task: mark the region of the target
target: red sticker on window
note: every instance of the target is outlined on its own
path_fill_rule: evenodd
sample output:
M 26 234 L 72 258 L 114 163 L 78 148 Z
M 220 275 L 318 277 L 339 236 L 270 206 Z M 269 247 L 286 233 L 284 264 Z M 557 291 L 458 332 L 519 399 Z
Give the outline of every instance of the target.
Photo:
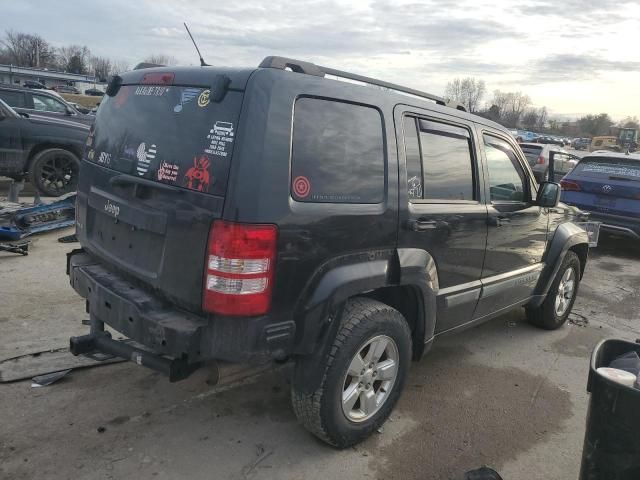
M 311 186 L 309 181 L 306 177 L 302 176 L 297 176 L 293 181 L 293 189 L 296 196 L 300 198 L 304 198 L 309 195 Z
M 201 155 L 200 157 L 194 157 L 194 166 L 189 168 L 184 176 L 184 186 L 189 189 L 202 192 L 208 192 L 210 183 L 210 176 L 208 171 L 210 164 L 209 158 L 205 155 Z

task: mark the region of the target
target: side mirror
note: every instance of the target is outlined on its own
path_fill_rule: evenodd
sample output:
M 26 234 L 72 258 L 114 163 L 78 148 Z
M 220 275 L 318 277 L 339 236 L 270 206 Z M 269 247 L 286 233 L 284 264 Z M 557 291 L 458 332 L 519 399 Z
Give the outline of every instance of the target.
M 544 208 L 552 208 L 557 206 L 560 200 L 561 191 L 561 187 L 558 183 L 546 182 L 542 182 L 538 191 L 536 202 L 537 205 Z

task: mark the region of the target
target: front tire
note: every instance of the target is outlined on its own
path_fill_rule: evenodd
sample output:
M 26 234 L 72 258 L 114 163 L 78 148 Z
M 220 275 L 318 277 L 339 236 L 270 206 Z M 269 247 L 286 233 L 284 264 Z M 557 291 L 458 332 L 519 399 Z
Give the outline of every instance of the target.
M 33 159 L 29 168 L 29 179 L 36 189 L 43 194 L 49 196 L 59 196 L 74 191 L 77 187 L 79 167 L 80 163 L 78 157 L 70 151 L 59 148 L 51 148 L 38 153 Z
M 303 358 L 296 363 L 296 369 L 303 369 L 294 375 L 295 379 L 317 375 L 318 389 L 309 394 L 294 380 L 292 387 L 292 403 L 296 415 L 305 428 L 322 440 L 338 448 L 346 448 L 362 441 L 383 424 L 390 414 L 404 387 L 412 352 L 411 333 L 405 319 L 397 310 L 383 303 L 367 298 L 353 298 L 347 302 L 341 317 L 341 323 L 328 356 L 323 361 L 320 368 L 310 368 Z
M 567 252 L 560 268 L 548 292 L 544 302 L 539 307 L 533 308 L 528 308 L 526 311 L 528 321 L 534 325 L 547 330 L 554 330 L 560 328 L 566 321 L 571 311 L 576 298 L 580 281 L 580 277 L 581 267 L 579 258 L 573 251 Z

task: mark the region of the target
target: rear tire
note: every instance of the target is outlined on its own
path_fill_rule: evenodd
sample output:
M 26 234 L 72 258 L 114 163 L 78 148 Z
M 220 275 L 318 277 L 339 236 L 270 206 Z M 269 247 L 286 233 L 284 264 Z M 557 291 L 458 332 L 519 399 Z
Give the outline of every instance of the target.
M 304 358 L 296 362 L 296 370 L 301 369 L 293 378 L 307 378 L 311 375 L 317 375 L 318 389 L 309 395 L 294 379 L 292 386 L 292 405 L 298 419 L 306 429 L 325 442 L 339 448 L 346 448 L 362 441 L 383 424 L 390 414 L 404 387 L 412 352 L 411 332 L 403 316 L 392 307 L 371 299 L 358 297 L 348 301 L 340 319 L 341 323 L 328 355 L 319 368 L 308 368 Z
M 571 311 L 577 295 L 580 281 L 580 277 L 581 267 L 579 258 L 574 252 L 568 251 L 543 303 L 538 307 L 526 309 L 527 318 L 530 323 L 541 328 L 549 330 L 554 330 L 560 328 L 566 321 Z
M 74 191 L 77 187 L 79 167 L 80 163 L 78 157 L 68 150 L 60 148 L 54 148 L 41 151 L 34 157 L 30 164 L 29 171 L 29 177 L 30 181 L 39 192 L 48 196 L 59 196 Z

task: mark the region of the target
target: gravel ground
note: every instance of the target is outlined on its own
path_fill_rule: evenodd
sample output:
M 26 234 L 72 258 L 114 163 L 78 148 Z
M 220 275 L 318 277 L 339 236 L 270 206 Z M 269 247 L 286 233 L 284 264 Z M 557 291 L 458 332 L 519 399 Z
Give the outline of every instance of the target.
M 578 475 L 588 397 L 585 390 L 590 351 L 599 340 L 610 336 L 634 340 L 640 336 L 640 249 L 628 240 L 604 237 L 600 247 L 593 250 L 570 323 L 554 333 L 530 327 L 519 310 L 461 334 L 437 341 L 430 355 L 412 366 L 407 388 L 392 417 L 380 433 L 355 448 L 339 452 L 324 445 L 298 426 L 289 404 L 289 368 L 285 367 L 230 385 L 212 387 L 211 372 L 203 369 L 181 383 L 170 384 L 161 375 L 127 362 L 76 371 L 49 387 L 32 388 L 29 380 L 0 385 L 0 478 L 13 479 L 219 479 L 461 479 L 464 471 L 486 464 L 498 469 L 506 480 L 576 479 Z M 83 333 L 84 303 L 69 286 L 65 272 L 65 253 L 78 244 L 60 244 L 55 240 L 71 231 L 59 231 L 35 237 L 29 257 L 0 253 L 0 359 L 66 346 L 70 335 Z

